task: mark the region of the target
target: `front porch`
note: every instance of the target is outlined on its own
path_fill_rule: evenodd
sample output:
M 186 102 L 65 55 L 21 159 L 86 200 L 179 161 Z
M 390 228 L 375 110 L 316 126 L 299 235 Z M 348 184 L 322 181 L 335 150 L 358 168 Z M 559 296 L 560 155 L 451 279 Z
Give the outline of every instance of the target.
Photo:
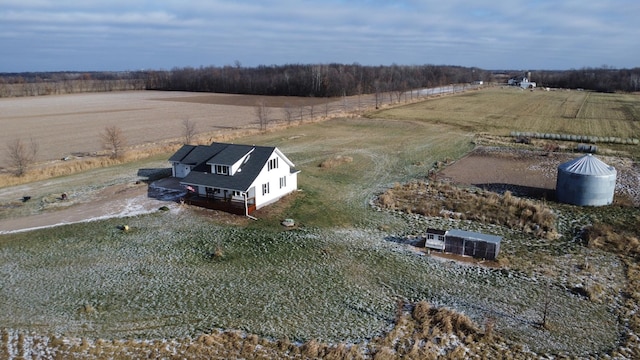
M 233 199 L 230 197 L 225 198 L 223 197 L 216 197 L 212 196 L 206 197 L 201 196 L 195 193 L 188 192 L 183 199 L 184 203 L 209 209 L 223 211 L 234 214 L 243 216 L 252 214 L 256 210 L 255 199 L 248 199 L 245 211 L 245 202 Z

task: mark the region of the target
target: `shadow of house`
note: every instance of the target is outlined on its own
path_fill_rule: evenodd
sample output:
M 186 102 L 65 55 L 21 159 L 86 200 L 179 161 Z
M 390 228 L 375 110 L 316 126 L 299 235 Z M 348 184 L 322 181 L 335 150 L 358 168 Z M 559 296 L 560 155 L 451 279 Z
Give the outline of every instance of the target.
M 144 180 L 148 184 L 147 191 L 147 197 L 162 201 L 177 202 L 187 194 L 187 190 L 182 186 L 180 184 L 178 179 L 170 177 L 163 177 L 163 178 L 151 181 L 152 180 Z
M 172 175 L 172 169 L 169 167 L 165 168 L 144 168 L 138 169 L 137 176 L 145 178 L 144 182 L 149 183 L 153 181 L 169 177 Z

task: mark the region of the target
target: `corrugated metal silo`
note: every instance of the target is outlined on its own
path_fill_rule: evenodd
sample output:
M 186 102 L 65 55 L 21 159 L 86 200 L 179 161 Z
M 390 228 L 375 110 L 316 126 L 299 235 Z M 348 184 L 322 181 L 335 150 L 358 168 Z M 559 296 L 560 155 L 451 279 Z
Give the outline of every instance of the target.
M 612 204 L 615 190 L 617 172 L 613 167 L 606 164 L 591 154 L 586 155 L 559 165 L 558 168 L 556 190 L 557 201 L 582 206 L 599 206 Z

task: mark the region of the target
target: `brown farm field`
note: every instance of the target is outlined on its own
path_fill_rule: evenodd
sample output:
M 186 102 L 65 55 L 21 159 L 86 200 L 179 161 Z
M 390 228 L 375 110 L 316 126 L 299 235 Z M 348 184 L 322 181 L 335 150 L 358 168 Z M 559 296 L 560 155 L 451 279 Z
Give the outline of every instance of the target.
M 124 131 L 128 145 L 133 147 L 145 144 L 169 141 L 179 141 L 182 136 L 182 122 L 187 119 L 197 124 L 197 132 L 211 137 L 230 130 L 257 127 L 254 107 L 262 97 L 221 94 L 202 94 L 178 92 L 131 91 L 129 92 L 91 93 L 68 95 L 0 99 L 0 123 L 2 127 L 0 134 L 0 144 L 7 144 L 14 139 L 33 140 L 39 144 L 39 161 L 53 160 L 77 154 L 91 154 L 103 151 L 99 135 L 106 126 L 118 126 Z M 282 109 L 286 101 L 296 108 L 325 103 L 333 100 L 298 98 L 270 98 L 266 101 L 273 110 L 271 115 L 274 121 L 283 120 Z

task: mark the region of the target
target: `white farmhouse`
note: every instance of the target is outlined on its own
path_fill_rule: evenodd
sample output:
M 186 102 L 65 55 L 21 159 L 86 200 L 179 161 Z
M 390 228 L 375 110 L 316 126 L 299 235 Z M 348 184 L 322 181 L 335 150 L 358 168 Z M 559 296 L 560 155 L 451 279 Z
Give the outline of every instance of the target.
M 525 76 L 526 77 L 516 78 L 512 78 L 508 80 L 508 85 L 513 86 L 518 86 L 524 89 L 531 89 L 536 88 L 537 85 L 536 82 L 532 82 L 529 78 Z
M 215 143 L 208 145 L 185 145 L 169 158 L 172 165 L 172 173 L 188 191 L 187 195 L 184 199 L 186 203 L 248 216 L 254 211 L 277 201 L 284 196 L 297 190 L 297 175 L 299 171 L 295 169 L 294 164 L 276 147 Z
M 527 77 L 525 77 L 520 81 L 519 86 L 524 89 L 531 89 L 536 88 L 536 82 L 534 82 L 530 81 Z

